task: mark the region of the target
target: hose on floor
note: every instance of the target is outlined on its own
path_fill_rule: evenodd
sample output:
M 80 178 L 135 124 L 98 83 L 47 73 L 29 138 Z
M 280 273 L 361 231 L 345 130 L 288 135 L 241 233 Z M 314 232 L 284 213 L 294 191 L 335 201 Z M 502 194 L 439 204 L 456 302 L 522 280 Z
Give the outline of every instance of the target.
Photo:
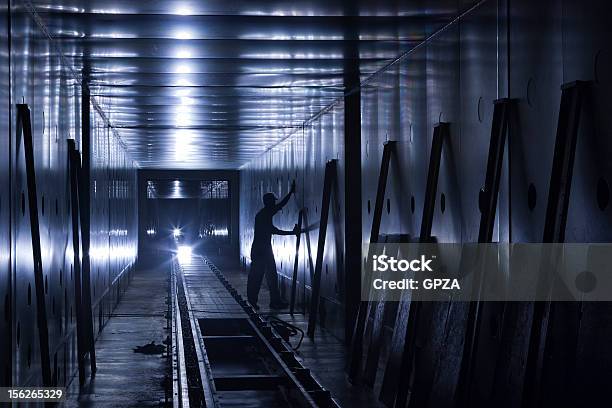
M 269 315 L 266 318 L 271 326 L 272 326 L 285 341 L 289 342 L 290 337 L 298 336 L 296 335 L 300 334 L 300 338 L 296 346 L 292 347 L 294 351 L 297 351 L 301 345 L 304 338 L 304 332 L 300 328 L 281 319 L 275 316 Z

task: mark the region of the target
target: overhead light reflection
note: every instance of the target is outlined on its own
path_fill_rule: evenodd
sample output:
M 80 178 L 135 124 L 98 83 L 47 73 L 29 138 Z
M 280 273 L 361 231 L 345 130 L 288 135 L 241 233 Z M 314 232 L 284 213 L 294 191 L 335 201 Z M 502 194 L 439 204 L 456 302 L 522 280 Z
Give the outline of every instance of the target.
M 180 5 L 176 8 L 175 13 L 177 15 L 189 16 L 194 14 L 194 11 L 190 6 L 186 5 Z

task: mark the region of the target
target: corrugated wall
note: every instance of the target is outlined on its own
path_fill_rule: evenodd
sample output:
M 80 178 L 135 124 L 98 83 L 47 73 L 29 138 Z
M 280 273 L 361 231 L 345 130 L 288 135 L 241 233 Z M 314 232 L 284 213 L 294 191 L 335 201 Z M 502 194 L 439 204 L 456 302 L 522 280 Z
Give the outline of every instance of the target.
M 22 2 L 11 2 L 10 17 L 8 1 L 1 4 L 0 29 L 0 123 L 2 135 L 0 139 L 0 246 L 0 296 L 1 300 L 0 343 L 1 384 L 6 385 L 41 385 L 41 374 L 32 250 L 23 146 L 16 145 L 16 103 L 27 103 L 31 112 L 45 295 L 48 325 L 51 368 L 54 384 L 63 385 L 70 381 L 76 369 L 75 296 L 67 149 L 67 138 L 75 139 L 78 150 L 82 148 L 81 131 L 81 86 L 77 78 L 81 71 L 79 58 L 62 58 L 56 43 L 46 36 Z M 91 284 L 95 333 L 101 330 L 118 298 L 137 255 L 136 173 L 134 165 L 100 113 L 91 107 Z M 104 112 L 104 101 L 97 101 Z
M 520 127 L 511 135 L 505 158 L 494 239 L 504 242 L 541 242 L 562 85 L 573 80 L 594 80 L 590 99 L 592 103 L 580 127 L 566 237 L 567 242 L 611 242 L 612 235 L 609 183 L 612 177 L 612 147 L 610 106 L 612 54 L 607 1 L 569 1 L 488 0 L 478 6 L 421 45 L 364 83 L 361 89 L 362 198 L 363 218 L 363 242 L 369 239 L 383 145 L 386 140 L 397 140 L 397 154 L 392 159 L 380 234 L 419 236 L 427 171 L 434 125 L 441 121 L 450 123 L 450 137 L 443 149 L 433 231 L 439 242 L 476 242 L 480 217 L 478 202 L 485 175 L 494 99 L 505 97 L 518 99 Z M 340 100 L 333 108 L 305 126 L 302 131 L 243 168 L 241 176 L 241 252 L 246 262 L 249 254 L 254 213 L 261 207 L 261 194 L 268 190 L 280 195 L 286 193 L 291 178 L 297 178 L 299 195 L 276 220 L 277 226 L 291 229 L 301 206 L 307 207 L 310 223 L 317 223 L 322 191 L 325 160 L 338 157 L 340 173 L 343 167 L 343 104 Z M 487 337 L 479 350 L 478 398 L 494 397 L 499 406 L 516 406 L 521 395 L 532 308 L 531 304 L 512 304 L 505 316 L 495 315 L 482 328 Z M 424 382 L 431 387 L 428 406 L 451 406 L 457 381 L 465 331 L 466 304 L 448 302 L 434 304 L 420 328 L 420 354 L 432 364 Z M 611 375 L 612 355 L 603 345 L 612 332 L 612 309 L 605 303 L 582 305 L 578 333 L 569 333 L 578 339 L 576 356 L 552 356 L 556 364 L 571 364 L 576 370 L 569 383 L 576 392 L 553 395 L 555 390 L 569 385 L 553 375 L 544 390 L 554 402 L 580 395 L 585 399 Z M 330 221 L 323 274 L 324 324 L 342 337 L 343 279 L 343 185 L 338 183 L 339 208 Z M 295 237 L 275 237 L 274 246 L 280 272 L 286 280 L 291 274 Z M 299 280 L 309 285 L 307 253 L 304 247 L 300 254 Z M 313 261 L 316 255 L 317 228 L 310 233 Z M 502 361 L 496 373 L 483 361 Z M 388 316 L 387 340 L 392 332 L 393 316 Z M 447 4 L 459 10 L 460 1 Z

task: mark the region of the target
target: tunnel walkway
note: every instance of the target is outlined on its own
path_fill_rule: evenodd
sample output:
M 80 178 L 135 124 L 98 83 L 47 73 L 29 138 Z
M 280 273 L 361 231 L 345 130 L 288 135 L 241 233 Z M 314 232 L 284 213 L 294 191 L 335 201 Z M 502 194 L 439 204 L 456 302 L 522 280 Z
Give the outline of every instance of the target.
M 95 377 L 79 391 L 78 379 L 74 379 L 68 391 L 65 407 L 93 407 L 97 408 L 124 407 L 142 408 L 165 406 L 165 382 L 168 366 L 164 355 L 166 348 L 164 342 L 168 334 L 166 316 L 167 307 L 166 302 L 168 291 L 168 265 L 163 264 L 151 269 L 137 269 L 128 288 L 96 342 L 97 370 Z

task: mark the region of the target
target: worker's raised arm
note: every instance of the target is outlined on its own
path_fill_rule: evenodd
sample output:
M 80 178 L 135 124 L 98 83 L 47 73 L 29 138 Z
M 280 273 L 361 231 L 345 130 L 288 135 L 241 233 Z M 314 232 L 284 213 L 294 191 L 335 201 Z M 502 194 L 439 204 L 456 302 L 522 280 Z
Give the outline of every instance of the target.
M 273 227 L 272 233 L 276 235 L 295 235 L 299 233 L 299 228 L 297 224 L 294 227 L 294 229 L 290 231 L 282 230 L 279 229 L 274 226 Z
M 275 211 L 276 212 L 280 211 L 288 202 L 292 194 L 294 194 L 296 186 L 295 185 L 295 181 L 292 181 L 291 187 L 289 192 L 288 193 L 281 201 L 276 204 Z

